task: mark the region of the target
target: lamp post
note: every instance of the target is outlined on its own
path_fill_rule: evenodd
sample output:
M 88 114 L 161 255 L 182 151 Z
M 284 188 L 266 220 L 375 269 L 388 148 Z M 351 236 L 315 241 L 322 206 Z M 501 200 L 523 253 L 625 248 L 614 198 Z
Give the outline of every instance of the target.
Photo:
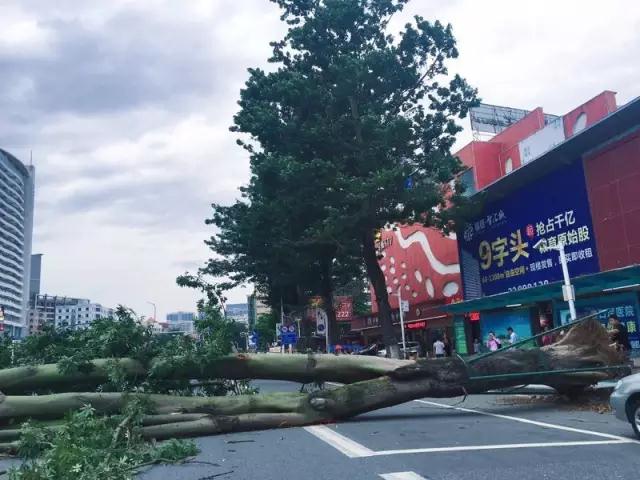
M 574 322 L 577 318 L 575 306 L 575 291 L 573 286 L 570 281 L 567 260 L 564 247 L 565 247 L 564 243 L 562 242 L 554 246 L 548 246 L 542 239 L 533 246 L 537 249 L 541 252 L 548 250 L 555 250 L 559 252 L 559 259 L 562 269 L 564 285 L 562 286 L 563 298 L 568 303 L 570 312 L 571 322 Z
M 246 342 L 245 343 L 245 350 L 248 354 L 249 350 L 249 338 L 250 334 L 247 330 L 247 332 L 240 332 L 240 336 L 243 337 L 245 337 Z
M 399 313 L 401 328 L 401 333 L 403 352 L 403 357 L 407 358 L 406 357 L 406 348 L 405 333 L 404 322 L 403 307 L 403 303 L 401 293 L 401 289 L 399 286 L 397 293 L 399 309 Z
M 154 322 L 157 322 L 157 309 L 156 304 L 150 301 L 147 301 L 147 303 L 153 306 L 153 314 Z

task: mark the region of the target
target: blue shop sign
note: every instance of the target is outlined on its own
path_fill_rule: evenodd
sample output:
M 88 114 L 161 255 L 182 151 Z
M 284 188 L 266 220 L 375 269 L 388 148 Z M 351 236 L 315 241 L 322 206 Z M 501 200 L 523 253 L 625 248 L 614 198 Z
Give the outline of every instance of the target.
M 466 299 L 525 289 L 562 280 L 562 273 L 558 252 L 547 248 L 563 242 L 566 251 L 570 275 L 575 276 L 598 272 L 599 266 L 589 204 L 582 163 L 578 161 L 551 173 L 499 200 L 486 205 L 483 214 L 470 221 L 458 235 L 462 272 Z M 540 248 L 533 248 L 538 243 Z

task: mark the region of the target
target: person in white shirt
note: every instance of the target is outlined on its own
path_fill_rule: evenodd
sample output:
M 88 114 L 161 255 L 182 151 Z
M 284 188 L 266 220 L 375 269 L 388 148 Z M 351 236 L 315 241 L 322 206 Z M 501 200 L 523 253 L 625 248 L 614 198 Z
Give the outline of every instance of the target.
M 508 327 L 507 332 L 508 334 L 509 344 L 512 345 L 518 342 L 519 341 L 519 337 L 518 336 L 514 331 L 512 327 Z
M 433 345 L 433 349 L 435 356 L 435 357 L 440 358 L 445 356 L 445 345 L 442 341 L 442 340 L 438 338 L 434 343 Z

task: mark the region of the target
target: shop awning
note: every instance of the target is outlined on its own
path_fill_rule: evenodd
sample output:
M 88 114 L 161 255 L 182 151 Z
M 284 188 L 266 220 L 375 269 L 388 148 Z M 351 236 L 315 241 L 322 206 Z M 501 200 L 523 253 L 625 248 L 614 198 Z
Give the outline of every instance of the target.
M 494 295 L 443 306 L 441 309 L 450 313 L 464 313 L 497 309 L 511 306 L 512 307 L 553 300 L 562 300 L 562 282 L 555 282 L 549 284 L 522 290 Z M 628 267 L 571 278 L 577 297 L 635 287 L 640 287 L 640 265 L 633 265 Z

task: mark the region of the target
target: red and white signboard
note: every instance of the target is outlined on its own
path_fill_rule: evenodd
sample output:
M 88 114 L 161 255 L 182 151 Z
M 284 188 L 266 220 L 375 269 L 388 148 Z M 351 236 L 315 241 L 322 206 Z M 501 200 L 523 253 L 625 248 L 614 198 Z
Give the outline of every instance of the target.
M 350 321 L 353 316 L 353 298 L 350 296 L 336 296 L 334 302 L 335 300 L 335 305 L 336 321 Z

